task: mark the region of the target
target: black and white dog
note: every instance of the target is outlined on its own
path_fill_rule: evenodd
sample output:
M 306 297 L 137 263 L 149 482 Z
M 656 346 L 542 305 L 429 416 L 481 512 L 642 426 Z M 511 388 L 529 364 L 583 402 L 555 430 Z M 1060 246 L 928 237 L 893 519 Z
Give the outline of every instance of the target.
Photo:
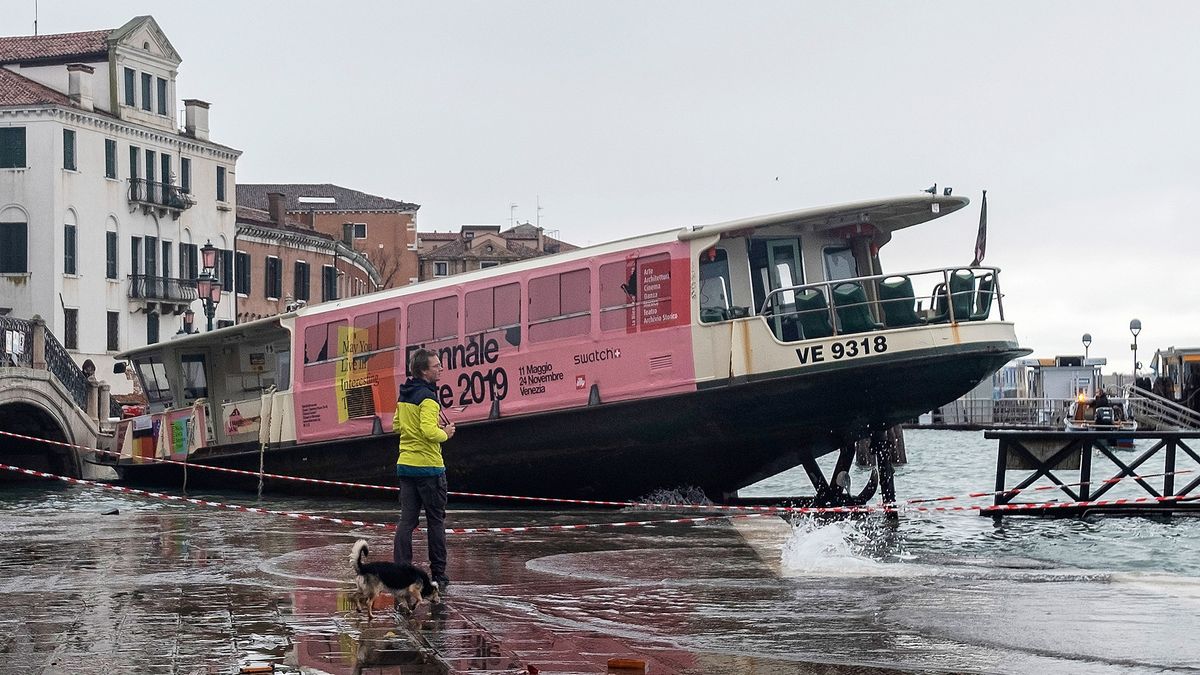
M 391 562 L 365 562 L 369 552 L 366 540 L 359 540 L 352 546 L 351 559 L 356 576 L 355 580 L 358 591 L 358 602 L 360 609 L 364 606 L 369 620 L 372 615 L 372 605 L 375 598 L 385 589 L 391 592 L 395 599 L 395 607 L 399 607 L 402 600 L 410 613 L 424 599 L 436 604 L 440 602 L 439 587 L 424 570 L 409 564 L 398 564 Z

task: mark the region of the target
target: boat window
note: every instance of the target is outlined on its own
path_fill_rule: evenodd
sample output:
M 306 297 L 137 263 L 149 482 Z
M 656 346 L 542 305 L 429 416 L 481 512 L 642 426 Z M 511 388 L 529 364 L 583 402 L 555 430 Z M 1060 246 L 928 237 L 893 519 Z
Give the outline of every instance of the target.
M 440 352 L 441 347 L 452 347 L 458 340 L 458 296 L 449 296 L 443 298 L 416 303 L 408 307 L 406 363 L 408 354 L 417 348 L 424 348 Z M 444 362 L 446 369 L 451 369 Z
M 589 268 L 531 279 L 529 283 L 529 339 L 535 342 L 559 339 L 589 333 L 591 324 L 590 315 L 591 292 Z
M 634 327 L 632 311 L 634 307 L 636 283 L 636 259 L 605 264 L 601 266 L 599 272 L 600 322 L 602 331 L 619 330 Z
M 285 391 L 290 389 L 291 370 L 290 357 L 291 353 L 290 350 L 285 349 L 276 353 L 276 387 L 277 391 Z
M 206 361 L 204 356 L 199 354 L 185 355 L 181 359 L 183 378 L 183 397 L 188 400 L 192 400 L 208 397 L 207 382 L 205 369 Z
M 850 247 L 825 247 L 824 252 L 826 279 L 831 280 L 849 279 L 859 276 L 857 264 Z
M 800 256 L 800 239 L 786 239 L 764 240 L 755 239 L 750 241 L 749 259 L 751 267 L 751 279 L 756 307 L 761 308 L 771 290 L 802 285 L 804 277 Z M 789 291 L 780 294 L 775 303 L 787 306 L 794 305 L 796 293 Z
M 497 287 L 483 289 L 467 293 L 464 302 L 464 319 L 466 333 L 473 338 L 480 335 L 486 344 L 487 340 L 495 339 L 500 344 L 519 345 L 520 303 L 520 284 L 512 283 Z
M 443 298 L 434 301 L 433 329 L 433 338 L 437 340 L 456 337 L 458 330 L 458 296 L 452 296 Z
M 426 301 L 412 304 L 408 308 L 407 331 L 407 341 L 409 345 L 423 345 L 433 338 L 433 301 Z
M 356 352 L 376 352 L 396 349 L 399 344 L 399 324 L 401 317 L 401 310 L 397 308 L 380 312 L 373 312 L 355 317 L 354 324 L 356 331 L 356 338 L 362 342 Z
M 150 404 L 169 404 L 172 398 L 170 385 L 165 367 L 160 356 L 156 355 L 140 359 L 134 359 L 134 365 L 143 386 L 144 391 Z
M 715 322 L 729 319 L 731 306 L 730 291 L 731 283 L 727 252 L 723 249 L 713 247 L 701 252 L 699 269 L 700 277 L 699 297 L 700 305 L 700 318 L 702 322 Z
M 335 372 L 335 363 L 338 356 L 338 345 L 339 329 L 344 333 L 349 323 L 343 320 L 309 326 L 305 331 L 304 358 L 304 381 L 309 382 L 333 379 Z

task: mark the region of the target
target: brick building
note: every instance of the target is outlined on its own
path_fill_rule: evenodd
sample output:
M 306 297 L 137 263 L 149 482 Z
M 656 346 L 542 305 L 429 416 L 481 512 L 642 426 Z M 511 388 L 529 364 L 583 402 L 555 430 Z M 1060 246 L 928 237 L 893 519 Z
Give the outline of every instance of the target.
M 236 316 L 239 323 L 253 320 L 280 313 L 300 304 L 311 304 L 360 295 L 380 289 L 383 284 L 377 270 L 364 255 L 331 236 L 314 230 L 305 221 L 286 215 L 283 194 L 268 194 L 268 211 L 238 205 L 237 213 L 236 263 L 237 275 L 233 281 L 236 292 Z
M 383 288 L 394 288 L 418 281 L 417 236 L 415 218 L 419 205 L 377 196 L 331 184 L 237 184 L 238 204 L 263 211 L 270 210 L 268 193 L 282 193 L 285 215 L 293 221 L 305 223 L 313 230 L 347 243 L 349 247 L 368 259 L 379 274 Z

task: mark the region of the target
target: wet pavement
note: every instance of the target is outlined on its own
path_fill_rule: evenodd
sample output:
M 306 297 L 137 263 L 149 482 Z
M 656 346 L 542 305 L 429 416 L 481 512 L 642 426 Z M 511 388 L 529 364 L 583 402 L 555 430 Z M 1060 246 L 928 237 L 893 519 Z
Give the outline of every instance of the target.
M 772 574 L 727 522 L 697 527 L 679 525 L 638 530 L 464 535 L 452 536 L 449 601 L 440 607 L 421 606 L 411 618 L 380 611 L 371 623 L 352 609 L 349 549 L 356 537 L 368 538 L 374 551 L 390 555 L 390 534 L 144 500 L 82 487 L 32 484 L 0 486 L 0 673 L 228 673 L 269 663 L 278 673 L 525 673 L 531 666 L 543 673 L 603 673 L 610 658 L 640 659 L 651 673 L 796 672 L 799 661 L 684 647 L 672 636 L 711 631 L 720 621 L 690 587 L 667 579 L 661 555 L 683 559 L 723 597 L 763 596 L 754 579 Z M 461 510 L 450 513 L 455 527 L 614 521 L 669 516 L 663 513 L 582 511 L 565 513 Z M 268 500 L 268 505 L 384 522 L 392 515 L 385 506 L 347 502 L 332 510 L 323 504 Z M 873 668 L 834 668 L 816 664 L 808 672 L 883 673 Z M 219 495 L 225 501 L 252 503 L 235 495 Z
M 1193 576 L 1095 571 L 1022 556 L 980 554 L 985 543 L 1027 539 L 1088 541 L 1066 525 L 1015 526 L 974 536 L 982 520 L 906 519 L 895 532 L 882 521 L 786 523 L 776 517 L 625 529 L 451 535 L 448 601 L 443 607 L 421 606 L 411 618 L 380 611 L 371 623 L 352 609 L 349 549 L 355 538 L 367 538 L 376 556 L 390 555 L 390 533 L 122 496 L 93 488 L 33 483 L 0 487 L 0 673 L 230 673 L 267 663 L 278 673 L 528 673 L 605 673 L 611 657 L 645 661 L 649 673 L 734 673 L 1053 672 L 1057 673 L 1200 672 L 1200 657 L 1187 646 L 1200 629 L 1200 582 Z M 451 528 L 612 522 L 673 517 L 664 511 L 525 511 L 460 508 L 450 512 Z M 381 522 L 395 516 L 388 504 L 207 495 L 217 500 Z M 940 542 L 932 550 L 922 550 L 922 540 L 966 527 L 972 549 Z M 1163 530 L 1189 540 L 1198 530 L 1181 524 Z M 415 556 L 425 556 L 420 534 Z

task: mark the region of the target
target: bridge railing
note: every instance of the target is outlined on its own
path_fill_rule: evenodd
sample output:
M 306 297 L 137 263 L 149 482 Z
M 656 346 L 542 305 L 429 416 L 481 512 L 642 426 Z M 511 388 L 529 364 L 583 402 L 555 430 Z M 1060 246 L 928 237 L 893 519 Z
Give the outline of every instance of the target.
M 0 316 L 0 367 L 18 367 L 33 368 L 33 326 L 32 322 L 7 316 Z
M 0 315 L 0 367 L 18 367 L 39 370 L 48 370 L 70 396 L 73 402 L 93 420 L 99 424 L 112 415 L 113 406 L 109 394 L 109 385 L 86 375 L 54 335 L 46 329 L 45 321 L 37 316 L 29 320 Z

